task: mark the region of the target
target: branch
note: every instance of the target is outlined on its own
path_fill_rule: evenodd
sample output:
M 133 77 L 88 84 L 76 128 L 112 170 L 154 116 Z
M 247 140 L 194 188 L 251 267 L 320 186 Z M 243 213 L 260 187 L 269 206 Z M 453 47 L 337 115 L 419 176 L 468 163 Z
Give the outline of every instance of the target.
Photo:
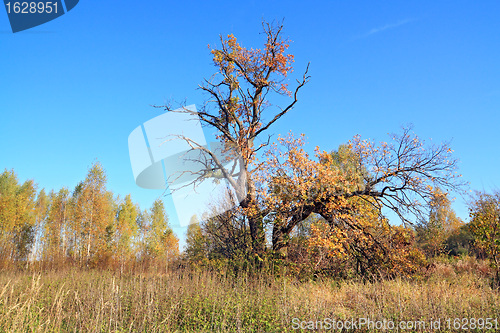
M 294 93 L 294 101 L 290 104 L 273 118 L 269 123 L 257 131 L 251 138 L 255 138 L 256 137 L 262 132 L 266 130 L 275 122 L 290 110 L 294 107 L 298 100 L 298 93 L 301 88 L 308 82 L 310 78 L 311 77 L 307 75 L 309 68 L 309 63 L 303 76 L 302 82 L 301 82 L 297 80 L 299 84 Z

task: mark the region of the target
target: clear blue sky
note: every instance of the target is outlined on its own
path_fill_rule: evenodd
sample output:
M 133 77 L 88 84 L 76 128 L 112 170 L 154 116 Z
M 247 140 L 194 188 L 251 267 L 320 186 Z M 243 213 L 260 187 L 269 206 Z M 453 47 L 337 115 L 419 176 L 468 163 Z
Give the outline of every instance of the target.
M 376 140 L 387 140 L 387 133 L 397 132 L 402 125 L 412 123 L 419 137 L 437 142 L 451 139 L 456 158 L 460 159 L 460 170 L 473 189 L 490 191 L 500 186 L 498 133 L 500 122 L 500 3 L 496 1 L 322 1 L 244 1 L 111 1 L 81 0 L 77 7 L 61 17 L 44 25 L 16 34 L 11 32 L 6 12 L 0 9 L 0 169 L 15 169 L 21 181 L 33 179 L 46 190 L 73 187 L 85 177 L 88 168 L 96 158 L 102 163 L 108 174 L 108 189 L 123 196 L 129 193 L 142 208 L 149 208 L 161 191 L 141 189 L 135 185 L 129 160 L 127 138 L 134 128 L 160 113 L 149 105 L 174 100 L 200 105 L 206 99 L 195 87 L 214 72 L 208 46 L 217 44 L 219 34 L 233 33 L 246 47 L 261 47 L 261 20 L 284 20 L 286 33 L 293 42 L 289 50 L 295 55 L 296 77 L 310 64 L 311 81 L 301 93 L 298 106 L 271 129 L 269 133 L 306 133 L 310 150 L 317 145 L 326 150 L 334 149 L 357 134 Z M 467 209 L 463 199 L 458 198 L 454 205 L 460 217 L 467 219 Z M 185 229 L 174 228 L 181 238 Z

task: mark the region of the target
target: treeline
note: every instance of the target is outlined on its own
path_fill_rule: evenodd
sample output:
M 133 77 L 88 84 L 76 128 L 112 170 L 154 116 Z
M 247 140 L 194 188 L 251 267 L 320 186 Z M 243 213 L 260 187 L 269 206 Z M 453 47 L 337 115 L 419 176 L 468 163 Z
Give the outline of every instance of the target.
M 96 162 L 89 168 L 87 176 L 71 191 L 66 188 L 46 193 L 44 189 L 38 190 L 37 185 L 32 179 L 21 184 L 13 170 L 6 170 L 0 174 L 0 268 L 23 267 L 36 265 L 48 268 L 56 268 L 68 265 L 90 268 L 97 267 L 123 270 L 138 265 L 165 267 L 179 252 L 178 240 L 169 225 L 163 202 L 159 199 L 155 201 L 150 209 L 142 210 L 139 205 L 133 202 L 130 194 L 124 197 L 116 196 L 106 189 L 106 175 L 102 165 Z
M 307 279 L 322 276 L 346 279 L 358 277 L 372 279 L 402 276 L 412 277 L 423 273 L 432 265 L 434 258 L 469 256 L 490 261 L 495 281 L 499 282 L 500 245 L 500 193 L 489 194 L 478 193 L 470 205 L 470 221 L 466 223 L 456 216 L 447 193 L 436 188 L 429 203 L 428 216 L 412 226 L 394 226 L 371 204 L 355 198 L 349 203 L 357 209 L 345 212 L 329 221 L 320 215 L 312 213 L 295 227 L 283 240 L 283 247 L 273 250 L 271 228 L 267 228 L 267 244 L 263 253 L 257 256 L 253 250 L 251 232 L 245 211 L 238 207 L 202 221 L 192 220 L 187 232 L 185 252 L 179 257 L 179 242 L 169 225 L 163 202 L 157 199 L 150 209 L 143 210 L 133 202 L 130 195 L 121 198 L 106 189 L 106 175 L 102 165 L 96 163 L 91 166 L 85 179 L 71 191 L 65 188 L 47 194 L 44 189 L 38 191 L 33 179 L 20 183 L 14 171 L 5 170 L 0 176 L 0 268 L 23 268 L 35 265 L 41 268 L 59 268 L 71 265 L 84 268 L 109 268 L 122 271 L 138 267 L 164 270 L 170 267 L 185 267 L 196 270 L 205 269 L 234 274 L 284 273 Z M 268 216 L 268 224 L 279 223 L 276 216 Z

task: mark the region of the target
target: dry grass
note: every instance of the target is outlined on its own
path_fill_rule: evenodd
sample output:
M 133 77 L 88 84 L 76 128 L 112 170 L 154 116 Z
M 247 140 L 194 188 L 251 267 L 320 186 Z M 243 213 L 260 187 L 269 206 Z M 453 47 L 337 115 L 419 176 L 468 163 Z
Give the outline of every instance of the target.
M 0 332 L 7 332 L 184 332 L 216 331 L 251 332 L 278 332 L 293 331 L 293 317 L 301 321 L 320 320 L 327 318 L 369 318 L 373 320 L 391 320 L 395 322 L 413 320 L 429 320 L 439 318 L 473 318 L 500 317 L 500 293 L 491 289 L 487 279 L 469 271 L 459 272 L 454 267 L 453 274 L 441 267 L 440 271 L 421 281 L 392 280 L 373 283 L 325 281 L 300 283 L 287 279 L 274 280 L 270 278 L 240 278 L 235 280 L 208 273 L 195 274 L 178 272 L 167 275 L 135 275 L 121 276 L 105 271 L 82 271 L 50 272 L 39 274 L 4 272 L 0 274 Z

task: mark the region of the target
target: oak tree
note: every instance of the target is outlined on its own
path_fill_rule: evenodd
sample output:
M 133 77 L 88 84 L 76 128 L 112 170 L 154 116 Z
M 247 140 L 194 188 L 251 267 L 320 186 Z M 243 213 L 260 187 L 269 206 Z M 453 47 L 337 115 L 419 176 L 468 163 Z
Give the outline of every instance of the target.
M 293 88 L 289 88 L 287 78 L 292 69 L 293 55 L 288 53 L 289 40 L 283 37 L 283 25 L 264 24 L 265 45 L 259 49 L 249 49 L 240 45 L 235 36 L 231 35 L 220 39 L 220 46 L 211 50 L 216 72 L 210 79 L 206 79 L 200 87 L 210 98 L 197 112 L 187 108 L 176 110 L 168 106 L 162 106 L 165 110 L 188 113 L 199 118 L 202 123 L 214 130 L 228 153 L 237 162 L 227 169 L 215 153 L 188 137 L 178 136 L 190 145 L 191 150 L 202 152 L 206 156 L 199 161 L 203 166 L 194 184 L 217 171 L 227 182 L 234 192 L 250 232 L 252 250 L 258 260 L 265 249 L 265 231 L 267 227 L 272 236 L 272 250 L 279 251 L 287 246 L 286 239 L 297 226 L 313 213 L 319 214 L 331 224 L 343 218 L 353 231 L 362 228 L 348 216 L 358 214 L 359 202 L 364 202 L 380 214 L 385 209 L 391 210 L 407 225 L 428 214 L 426 208 L 435 187 L 440 187 L 446 190 L 458 190 L 462 186 L 456 173 L 457 161 L 452 158 L 449 144 L 427 145 L 407 127 L 401 134 L 392 136 L 392 142 L 375 143 L 357 136 L 343 148 L 334 154 L 317 149 L 313 158 L 302 149 L 302 141 L 291 138 L 281 138 L 278 146 L 273 146 L 264 158 L 259 158 L 259 151 L 271 141 L 262 137 L 272 125 L 297 105 L 299 93 L 309 80 L 308 68 Z M 281 106 L 273 104 L 274 97 L 281 101 L 288 98 L 288 102 Z
M 278 250 L 287 245 L 282 241 L 294 228 L 312 213 L 319 214 L 332 225 L 340 218 L 353 229 L 361 229 L 360 225 L 351 219 L 363 215 L 359 213 L 360 202 L 372 207 L 380 216 L 386 211 L 392 211 L 407 225 L 413 225 L 417 219 L 429 215 L 429 203 L 433 197 L 434 188 L 439 187 L 460 191 L 463 186 L 460 175 L 456 174 L 457 162 L 451 155 L 452 151 L 447 143 L 435 146 L 428 146 L 409 129 L 404 129 L 402 135 L 393 135 L 393 143 L 382 142 L 378 144 L 368 140 L 363 140 L 358 136 L 333 154 L 316 148 L 315 158 L 310 157 L 302 147 L 304 143 L 303 138 L 286 137 L 279 140 L 268 153 L 268 167 L 261 175 L 261 182 L 265 185 L 260 193 L 267 203 L 268 215 L 274 216 L 273 231 L 273 249 Z
M 216 72 L 210 79 L 206 79 L 200 87 L 210 98 L 199 111 L 181 110 L 198 117 L 203 124 L 216 130 L 218 139 L 225 144 L 226 150 L 233 150 L 237 158 L 238 168 L 226 168 L 216 155 L 202 145 L 186 137 L 181 138 L 189 143 L 192 149 L 201 151 L 210 158 L 211 164 L 200 172 L 199 180 L 203 180 L 207 172 L 219 171 L 235 191 L 240 207 L 246 210 L 254 251 L 261 254 L 265 245 L 264 232 L 264 217 L 259 206 L 256 186 L 253 175 L 255 169 L 258 168 L 257 151 L 267 144 L 265 140 L 257 141 L 271 126 L 294 107 L 298 101 L 299 92 L 309 79 L 307 68 L 295 87 L 290 90 L 285 80 L 293 68 L 294 56 L 287 52 L 290 44 L 289 39 L 283 37 L 283 25 L 263 24 L 265 40 L 263 48 L 249 49 L 240 45 L 234 35 L 228 35 L 226 39 L 220 37 L 220 47 L 211 49 Z M 272 95 L 289 97 L 289 102 L 282 106 L 272 104 Z M 173 111 L 169 106 L 165 106 L 166 110 Z

